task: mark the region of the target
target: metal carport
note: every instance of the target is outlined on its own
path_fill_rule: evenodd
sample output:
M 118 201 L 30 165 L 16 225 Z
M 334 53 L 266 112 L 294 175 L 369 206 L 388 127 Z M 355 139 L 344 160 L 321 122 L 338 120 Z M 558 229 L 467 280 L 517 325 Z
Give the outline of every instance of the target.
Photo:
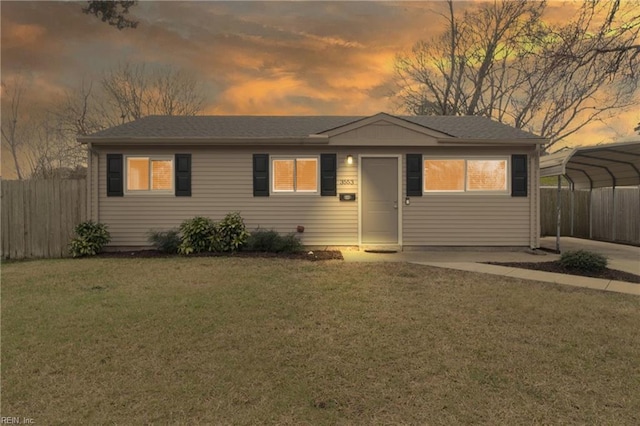
M 561 182 L 561 176 L 565 177 L 569 183 L 572 191 L 576 189 L 590 189 L 608 187 L 613 187 L 613 209 L 615 213 L 615 187 L 624 186 L 640 185 L 640 141 L 625 142 L 579 147 L 560 151 L 540 157 L 540 177 L 558 176 L 557 234 L 556 239 L 556 250 L 560 252 L 560 227 L 561 209 L 560 204 Z M 616 224 L 614 219 L 612 223 L 614 236 Z M 590 196 L 590 213 L 592 209 L 592 202 Z M 590 239 L 591 237 L 591 222 L 590 224 Z

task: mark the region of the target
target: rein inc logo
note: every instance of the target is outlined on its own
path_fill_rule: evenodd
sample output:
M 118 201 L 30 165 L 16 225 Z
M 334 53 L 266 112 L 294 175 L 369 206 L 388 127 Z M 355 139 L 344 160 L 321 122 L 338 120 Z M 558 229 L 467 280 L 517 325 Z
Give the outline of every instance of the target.
M 35 424 L 35 420 L 33 418 L 23 417 L 17 417 L 1 416 L 0 419 L 0 424 Z

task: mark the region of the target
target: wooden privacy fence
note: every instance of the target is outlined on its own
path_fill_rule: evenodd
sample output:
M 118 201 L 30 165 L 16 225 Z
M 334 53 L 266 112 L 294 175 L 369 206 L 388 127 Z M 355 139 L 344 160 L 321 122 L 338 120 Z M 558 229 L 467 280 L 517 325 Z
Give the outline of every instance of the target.
M 2 258 L 8 259 L 37 258 L 54 258 L 68 256 L 67 246 L 74 234 L 74 227 L 87 219 L 86 202 L 86 180 L 56 180 L 1 181 L 1 220 Z
M 640 187 L 616 187 L 615 192 L 615 201 L 613 188 L 598 188 L 591 191 L 587 190 L 579 190 L 571 191 L 565 187 L 561 191 L 561 235 L 640 245 Z M 541 202 L 540 219 L 542 236 L 552 236 L 556 235 L 557 214 L 556 210 L 557 202 L 557 188 L 541 188 Z M 590 207 L 590 197 L 592 197 L 592 204 Z

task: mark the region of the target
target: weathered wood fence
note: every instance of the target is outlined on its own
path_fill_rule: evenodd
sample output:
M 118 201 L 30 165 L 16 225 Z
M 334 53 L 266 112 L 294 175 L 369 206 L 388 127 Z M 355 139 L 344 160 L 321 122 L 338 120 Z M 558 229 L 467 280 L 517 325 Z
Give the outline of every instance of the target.
M 75 225 L 87 219 L 86 204 L 86 180 L 66 180 L 57 179 L 53 180 L 1 181 L 1 256 L 5 259 L 40 258 L 54 258 L 68 256 L 67 249 L 68 242 L 73 238 Z
M 592 191 L 586 190 L 576 190 L 572 192 L 566 188 L 561 189 L 561 235 L 640 245 L 640 187 L 617 187 L 614 192 L 612 188 L 599 188 Z M 551 236 L 556 235 L 557 217 L 556 213 L 557 199 L 557 188 L 541 188 L 541 208 L 540 219 L 542 236 Z M 590 196 L 593 198 L 591 207 Z

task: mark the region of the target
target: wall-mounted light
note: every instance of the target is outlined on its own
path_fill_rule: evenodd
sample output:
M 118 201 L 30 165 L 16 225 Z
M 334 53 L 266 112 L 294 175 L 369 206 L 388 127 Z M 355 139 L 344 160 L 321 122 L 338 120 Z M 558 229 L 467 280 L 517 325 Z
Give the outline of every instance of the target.
M 347 164 L 349 165 L 353 164 L 353 156 L 351 155 L 347 155 Z

